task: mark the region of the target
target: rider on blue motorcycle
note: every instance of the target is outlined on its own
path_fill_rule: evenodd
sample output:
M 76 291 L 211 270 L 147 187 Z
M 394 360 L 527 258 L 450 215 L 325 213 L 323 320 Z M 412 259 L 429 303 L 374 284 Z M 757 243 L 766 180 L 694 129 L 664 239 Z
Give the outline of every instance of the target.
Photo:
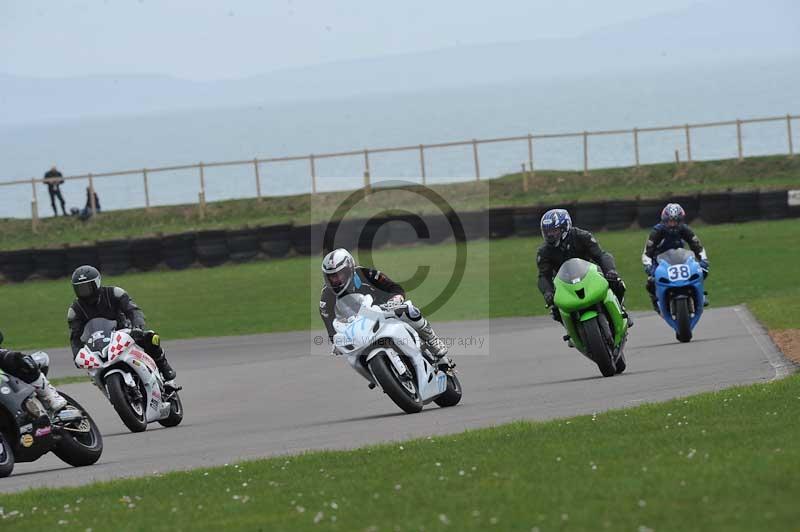
M 655 292 L 655 282 L 654 275 L 657 265 L 654 259 L 658 255 L 668 250 L 683 248 L 685 242 L 694 253 L 703 271 L 704 278 L 708 276 L 709 264 L 705 250 L 697 236 L 685 222 L 685 211 L 678 203 L 669 203 L 663 209 L 661 215 L 661 222 L 654 226 L 647 240 L 642 257 L 642 261 L 647 278 L 646 288 L 649 294 L 655 311 L 659 313 L 658 301 Z M 708 298 L 706 297 L 705 305 L 708 305 Z
M 540 226 L 544 242 L 537 250 L 538 286 L 543 295 L 546 306 L 550 309 L 554 320 L 561 322 L 561 314 L 553 304 L 555 291 L 553 280 L 562 264 L 573 257 L 592 262 L 599 267 L 607 280 L 610 288 L 619 301 L 624 315 L 628 320 L 629 327 L 633 325 L 633 320 L 628 314 L 624 306 L 625 284 L 617 272 L 614 257 L 601 248 L 597 240 L 591 232 L 572 226 L 571 217 L 566 209 L 551 209 L 542 216 Z

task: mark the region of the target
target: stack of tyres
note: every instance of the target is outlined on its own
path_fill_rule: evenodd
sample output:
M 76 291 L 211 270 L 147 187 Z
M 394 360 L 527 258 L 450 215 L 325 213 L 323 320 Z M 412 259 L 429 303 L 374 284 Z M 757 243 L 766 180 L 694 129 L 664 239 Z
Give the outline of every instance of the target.
M 131 263 L 134 268 L 143 271 L 148 271 L 155 268 L 161 263 L 163 258 L 162 251 L 162 237 L 150 237 L 146 238 L 133 239 L 130 241 L 131 249 Z
M 730 208 L 733 214 L 732 221 L 740 222 L 757 220 L 761 218 L 760 204 L 759 200 L 760 194 L 758 191 L 748 191 L 744 192 L 730 192 Z
M 570 212 L 572 219 L 574 225 L 583 229 L 591 231 L 596 231 L 601 229 L 605 226 L 606 220 L 606 202 L 587 202 L 585 203 L 576 203 Z
M 166 235 L 163 240 L 162 254 L 164 262 L 170 269 L 179 270 L 185 269 L 192 265 L 196 260 L 195 245 L 195 237 L 194 233 L 182 233 L 184 234 Z
M 71 273 L 67 268 L 66 261 L 66 251 L 62 248 L 54 248 L 52 249 L 43 249 L 34 251 L 34 263 L 35 261 L 34 273 L 41 277 L 49 279 L 55 279 L 67 276 Z
M 488 210 L 489 222 L 489 235 L 491 239 L 502 238 L 506 238 L 514 235 L 515 231 L 514 218 L 514 208 L 492 208 Z
M 259 229 L 255 228 L 245 228 L 247 229 L 231 230 L 227 231 L 227 246 L 230 253 L 230 259 L 235 262 L 244 262 L 252 260 L 257 257 L 260 252 L 260 236 Z
M 474 211 L 476 212 L 453 213 L 452 216 L 458 219 L 461 223 L 465 233 L 466 240 L 475 240 L 488 238 L 489 232 L 489 216 L 487 211 Z
M 129 240 L 100 241 L 96 245 L 98 256 L 99 264 L 98 268 L 103 274 L 118 275 L 130 270 L 132 265 L 131 256 L 131 245 Z
M 540 233 L 540 225 L 541 217 L 546 211 L 537 206 L 522 207 L 515 208 L 513 214 L 514 232 L 516 236 L 538 236 Z
M 637 221 L 637 204 L 632 201 L 608 201 L 606 204 L 605 228 L 609 230 L 620 230 L 629 228 Z
M 730 193 L 726 192 L 724 193 L 716 193 L 704 194 L 700 196 L 699 217 L 705 222 L 711 224 L 717 224 L 731 222 L 731 208 Z
M 10 251 L 0 252 L 0 270 L 6 280 L 13 282 L 20 282 L 25 280 L 33 273 L 35 264 L 34 261 L 34 252 L 31 250 L 18 250 Z
M 263 253 L 271 258 L 278 258 L 286 256 L 290 251 L 292 247 L 293 237 L 293 228 L 291 224 L 283 224 L 264 227 L 258 229 L 259 234 L 260 248 Z
M 223 230 L 210 230 L 198 232 L 195 238 L 195 247 L 197 260 L 204 266 L 209 267 L 213 267 L 221 265 L 228 261 L 230 257 L 227 240 L 227 232 Z
M 639 227 L 648 229 L 659 223 L 661 212 L 666 203 L 666 201 L 659 199 L 648 199 L 646 200 L 640 200 L 637 205 L 637 222 Z
M 99 259 L 96 246 L 92 246 L 66 247 L 65 254 L 67 269 L 70 273 L 80 266 L 85 265 L 89 265 L 95 267 L 99 267 Z
M 761 191 L 759 195 L 759 209 L 762 219 L 782 219 L 788 217 L 790 212 L 788 202 L 788 191 L 784 190 L 778 191 Z

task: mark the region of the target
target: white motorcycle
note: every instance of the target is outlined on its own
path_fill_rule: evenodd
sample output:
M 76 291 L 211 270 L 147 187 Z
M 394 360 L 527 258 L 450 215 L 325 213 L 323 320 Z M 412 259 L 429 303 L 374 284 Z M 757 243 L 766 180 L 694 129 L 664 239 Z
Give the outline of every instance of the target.
M 379 386 L 405 413 L 418 413 L 427 403 L 434 402 L 442 408 L 457 405 L 462 397 L 461 385 L 453 368 L 439 368 L 414 329 L 397 317 L 394 310 L 385 310 L 374 304 L 371 295 L 351 294 L 340 299 L 335 307 L 336 317 L 333 323 L 336 333 L 333 340 L 336 352 L 346 356 L 353 369 L 367 380 L 371 389 Z
M 178 426 L 183 418 L 183 407 L 178 393 L 180 389 L 173 381 L 165 382 L 154 361 L 132 338 L 129 329 L 116 330 L 117 322 L 101 318 L 94 318 L 85 325 L 81 340 L 84 345 L 75 358 L 76 366 L 87 370 L 94 383 L 107 397 L 125 425 L 133 432 L 143 432 L 149 423 L 156 422 L 166 427 Z

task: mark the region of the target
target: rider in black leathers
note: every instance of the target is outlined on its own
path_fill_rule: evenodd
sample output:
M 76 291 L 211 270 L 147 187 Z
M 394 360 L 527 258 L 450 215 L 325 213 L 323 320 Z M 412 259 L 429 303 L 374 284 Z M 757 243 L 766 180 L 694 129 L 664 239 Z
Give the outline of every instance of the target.
M 165 380 L 170 382 L 177 374 L 169 364 L 160 343 L 160 336 L 151 330 L 145 330 L 145 319 L 143 313 L 123 288 L 100 286 L 100 273 L 92 266 L 81 266 L 73 272 L 72 283 L 77 297 L 69 307 L 67 318 L 70 331 L 70 340 L 74 357 L 83 346 L 81 339 L 85 325 L 92 319 L 100 317 L 117 322 L 117 328 L 131 328 L 131 337 L 153 358 Z

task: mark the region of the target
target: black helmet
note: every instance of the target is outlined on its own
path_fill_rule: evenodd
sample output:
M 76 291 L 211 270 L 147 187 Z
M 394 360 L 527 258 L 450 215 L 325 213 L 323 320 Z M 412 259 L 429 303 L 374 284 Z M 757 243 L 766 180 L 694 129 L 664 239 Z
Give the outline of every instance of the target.
M 79 267 L 73 272 L 71 280 L 75 294 L 81 300 L 89 302 L 93 302 L 97 300 L 101 283 L 101 276 L 99 271 L 95 268 L 89 265 L 84 265 Z

